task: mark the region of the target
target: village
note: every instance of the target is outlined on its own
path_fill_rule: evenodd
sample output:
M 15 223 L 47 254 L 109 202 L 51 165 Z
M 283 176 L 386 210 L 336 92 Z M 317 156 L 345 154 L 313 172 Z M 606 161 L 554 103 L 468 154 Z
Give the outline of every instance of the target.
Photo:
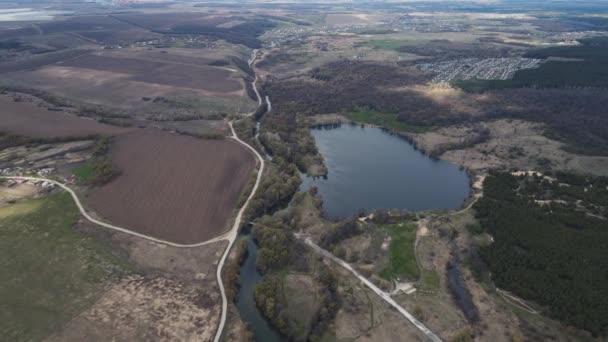
M 454 80 L 468 80 L 472 79 L 493 80 L 504 80 L 511 79 L 517 70 L 530 69 L 538 67 L 544 60 L 539 59 L 512 57 L 510 58 L 489 58 L 485 59 L 473 58 L 468 58 L 430 63 L 419 64 L 417 67 L 422 71 L 436 74 L 433 79 L 434 82 L 448 82 Z

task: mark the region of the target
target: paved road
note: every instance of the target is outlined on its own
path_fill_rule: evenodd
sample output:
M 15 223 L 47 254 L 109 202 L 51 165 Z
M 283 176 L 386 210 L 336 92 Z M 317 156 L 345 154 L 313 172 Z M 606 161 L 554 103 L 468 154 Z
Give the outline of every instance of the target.
M 297 238 L 301 239 L 316 252 L 328 258 L 338 264 L 352 273 L 368 287 L 385 301 L 396 309 L 406 318 L 431 341 L 436 342 L 441 342 L 440 338 L 427 328 L 424 324 L 419 321 L 411 314 L 401 306 L 388 294 L 379 288 L 363 276 L 358 273 L 350 264 L 334 256 L 334 255 L 318 246 L 309 238 L 296 234 Z

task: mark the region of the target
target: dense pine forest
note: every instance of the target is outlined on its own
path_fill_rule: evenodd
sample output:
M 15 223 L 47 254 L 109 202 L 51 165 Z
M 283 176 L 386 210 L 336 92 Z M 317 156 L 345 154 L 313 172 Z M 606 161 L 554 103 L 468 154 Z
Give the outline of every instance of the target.
M 525 299 L 533 301 L 546 308 L 547 314 L 574 326 L 588 330 L 596 336 L 606 336 L 608 332 L 608 259 L 605 254 L 608 243 L 608 220 L 603 217 L 608 194 L 606 178 L 589 179 L 581 176 L 560 174 L 553 178 L 537 176 L 515 176 L 505 173 L 490 175 L 484 182 L 484 197 L 475 205 L 476 215 L 485 231 L 494 237 L 494 243 L 480 250 L 482 258 L 486 263 L 497 286 L 508 290 Z

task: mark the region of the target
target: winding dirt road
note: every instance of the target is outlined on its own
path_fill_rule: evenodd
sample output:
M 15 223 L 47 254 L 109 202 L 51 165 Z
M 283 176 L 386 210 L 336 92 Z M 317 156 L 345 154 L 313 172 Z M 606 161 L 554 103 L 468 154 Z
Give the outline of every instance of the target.
M 238 137 L 233 127 L 233 120 L 229 124 L 234 139 L 248 148 L 254 153 L 260 162 L 260 166 L 254 186 L 249 196 L 244 204 L 239 211 L 232 228 L 224 238 L 229 242 L 217 268 L 217 278 L 222 298 L 222 313 L 219 325 L 213 342 L 219 342 L 224 328 L 227 314 L 227 299 L 221 276 L 221 272 L 227 257 L 238 235 L 238 230 L 242 220 L 242 216 L 250 201 L 256 193 L 262 177 L 265 165 L 264 159 L 262 157 L 255 149 Z
M 2 176 L 0 178 L 13 179 L 19 179 L 33 181 L 43 181 L 54 184 L 60 187 L 71 195 L 81 214 L 88 220 L 93 223 L 103 227 L 130 235 L 135 236 L 158 243 L 180 248 L 189 248 L 202 246 L 227 239 L 227 237 L 230 233 L 230 231 L 214 238 L 199 243 L 191 244 L 180 244 L 143 234 L 121 227 L 106 223 L 96 219 L 89 214 L 84 207 L 75 192 L 65 184 L 52 179 L 38 177 L 16 176 Z
M 260 164 L 257 174 L 256 181 L 247 199 L 238 212 L 233 225 L 231 229 L 225 233 L 221 235 L 203 242 L 192 244 L 180 244 L 165 240 L 160 239 L 124 228 L 100 221 L 91 216 L 86 210 L 75 192 L 65 184 L 55 180 L 41 177 L 13 176 L 2 176 L 0 178 L 13 179 L 22 179 L 32 181 L 43 181 L 51 183 L 61 188 L 69 193 L 73 199 L 82 215 L 91 222 L 105 228 L 117 231 L 158 243 L 180 248 L 187 248 L 198 247 L 225 240 L 229 243 L 221 258 L 217 268 L 216 275 L 222 298 L 222 310 L 220 322 L 214 338 L 215 342 L 219 341 L 226 323 L 227 311 L 227 299 L 224 286 L 221 275 L 224 264 L 231 249 L 238 235 L 238 231 L 242 221 L 242 217 L 251 200 L 255 195 L 261 181 L 265 166 L 264 158 L 251 146 L 239 138 L 233 127 L 233 123 L 243 119 L 238 119 L 229 122 L 229 126 L 232 134 L 231 138 L 235 140 L 253 152 Z M 261 105 L 263 100 L 258 91 L 256 83 L 258 79 L 257 74 L 252 84 L 258 100 L 258 105 Z M 251 68 L 257 56 L 258 49 L 252 51 L 251 59 L 248 62 Z M 256 111 L 240 115 L 244 118 L 253 116 Z M 265 100 L 269 103 L 268 96 Z

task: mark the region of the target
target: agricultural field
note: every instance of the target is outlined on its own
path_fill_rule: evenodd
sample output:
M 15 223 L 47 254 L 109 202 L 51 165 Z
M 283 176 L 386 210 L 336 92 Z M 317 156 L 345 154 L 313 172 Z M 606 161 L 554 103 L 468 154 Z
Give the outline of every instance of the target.
M 84 236 L 72 229 L 78 219 L 78 211 L 71 197 L 66 193 L 59 193 L 40 199 L 28 200 L 0 208 L 1 263 L 0 294 L 3 303 L 1 311 L 0 334 L 8 340 L 42 340 L 54 331 L 56 327 L 65 324 L 89 306 L 93 304 L 106 289 L 130 272 L 128 264 L 124 260 L 114 257 L 96 241 L 90 237 Z
M 190 249 L 183 249 L 150 243 L 140 238 L 117 232 L 112 233 L 84 220 L 79 220 L 79 212 L 69 193 L 53 191 L 49 194 L 40 187 L 24 183 L 10 186 L 0 185 L 0 227 L 2 263 L 0 294 L 3 299 L 0 328 L 2 336 L 12 341 L 33 340 L 65 341 L 104 340 L 109 337 L 118 340 L 211 340 L 221 311 L 215 275 L 218 258 L 226 243 L 217 243 Z
M 112 163 L 120 173 L 118 177 L 101 187 L 94 189 L 88 196 L 85 201 L 99 216 L 117 225 L 148 235 L 178 243 L 187 244 L 201 242 L 221 234 L 226 230 L 238 198 L 245 185 L 248 181 L 255 165 L 255 160 L 251 153 L 235 142 L 227 140 L 202 140 L 160 131 L 148 130 L 141 130 L 116 137 L 110 149 Z
M 93 135 L 112 135 L 127 131 L 126 129 L 114 126 L 106 125 L 89 118 L 79 117 L 59 111 L 52 111 L 42 105 L 34 98 L 26 96 L 17 95 L 19 100 L 17 101 L 11 96 L 7 94 L 0 96 L 0 132 L 37 138 L 78 137 Z
M 325 15 L 325 23 L 328 25 L 377 25 L 389 20 L 390 20 L 392 16 L 387 14 L 369 13 L 350 13 L 347 12 L 343 13 L 329 13 Z
M 43 91 L 69 100 L 79 107 L 101 107 L 104 116 L 117 117 L 137 117 L 146 119 L 165 120 L 176 118 L 184 118 L 197 119 L 211 117 L 219 117 L 228 113 L 253 111 L 254 106 L 245 89 L 245 79 L 247 75 L 231 62 L 236 56 L 247 57 L 236 50 L 226 49 L 203 54 L 184 49 L 163 49 L 149 50 L 141 48 L 134 49 L 104 50 L 89 54 L 80 55 L 26 72 L 4 74 L 2 83 L 8 86 Z M 219 60 L 224 61 L 220 65 L 209 65 Z
M 0 74 L 3 74 L 3 77 L 10 73 L 20 72 L 37 69 L 45 66 L 62 62 L 88 53 L 91 50 L 85 49 L 69 49 L 55 52 L 51 52 L 16 61 L 10 61 L 0 64 Z
M 12 340 L 81 341 L 211 340 L 227 312 L 223 341 L 265 340 L 268 327 L 277 332 L 276 340 L 359 341 L 423 340 L 424 330 L 393 308 L 399 305 L 444 341 L 567 341 L 606 337 L 602 292 L 591 280 L 578 285 L 576 275 L 593 280 L 599 276 L 572 263 L 593 251 L 593 259 L 601 255 L 600 245 L 569 251 L 562 237 L 600 231 L 606 220 L 605 179 L 592 181 L 594 176 L 608 176 L 608 130 L 606 84 L 608 7 L 592 1 L 435 1 L 318 3 L 302 2 L 157 2 L 117 0 L 109 2 L 31 4 L 16 17 L 40 13 L 28 21 L 2 21 L 15 15 L 0 8 L 0 175 L 26 175 L 57 179 L 73 189 L 93 218 L 154 238 L 180 244 L 195 244 L 219 237 L 224 240 L 190 248 L 177 247 L 105 228 L 82 218 L 65 192 L 43 181 L 3 180 L 0 184 L 0 264 L 0 308 L 0 335 Z M 338 123 L 377 126 L 402 137 L 424 153 L 459 166 L 470 174 L 471 195 L 460 208 L 413 212 L 400 209 L 362 209 L 343 220 L 328 218 L 331 198 L 322 198 L 317 187 L 298 194 L 303 176 L 349 177 L 330 168 L 332 159 L 322 155 L 310 130 L 313 125 Z M 537 170 L 557 179 L 561 171 L 583 176 L 553 183 L 531 176 L 508 191 L 529 195 L 498 209 L 534 223 L 510 255 L 513 215 L 490 209 L 506 200 L 504 184 L 491 184 L 496 171 Z M 558 227 L 569 258 L 557 268 L 546 238 L 534 239 Z M 539 245 L 527 252 L 556 270 L 531 273 L 513 263 L 529 243 Z M 259 183 L 254 183 L 257 156 L 229 136 L 234 123 L 235 134 L 265 157 Z M 235 214 L 246 202 L 240 227 L 234 224 Z M 221 288 L 226 290 L 228 309 L 223 313 Z M 266 103 L 258 108 L 255 86 Z M 360 155 L 362 163 L 381 156 Z M 431 180 L 420 185 L 430 188 L 438 186 Z M 219 266 L 225 251 L 228 263 Z M 237 231 L 222 237 L 233 225 Z M 556 284 L 544 292 L 542 284 Z M 521 298 L 505 296 L 504 289 Z M 597 204 L 586 200 L 597 195 Z
M 129 75 L 127 82 L 147 83 L 205 91 L 211 93 L 233 93 L 243 89 L 241 81 L 230 78 L 231 74 L 238 71 L 233 69 L 202 65 L 205 60 L 199 61 L 195 58 L 181 55 L 177 55 L 173 60 L 167 58 L 163 61 L 162 52 L 157 53 L 162 57 L 153 56 L 146 58 L 137 58 L 138 52 L 133 53 L 133 58 L 122 56 L 117 58 L 111 53 L 81 56 L 62 63 L 62 67 L 93 70 L 103 72 Z M 169 54 L 166 50 L 163 54 Z M 155 61 L 151 58 L 157 57 Z M 180 60 L 179 57 L 185 57 Z

